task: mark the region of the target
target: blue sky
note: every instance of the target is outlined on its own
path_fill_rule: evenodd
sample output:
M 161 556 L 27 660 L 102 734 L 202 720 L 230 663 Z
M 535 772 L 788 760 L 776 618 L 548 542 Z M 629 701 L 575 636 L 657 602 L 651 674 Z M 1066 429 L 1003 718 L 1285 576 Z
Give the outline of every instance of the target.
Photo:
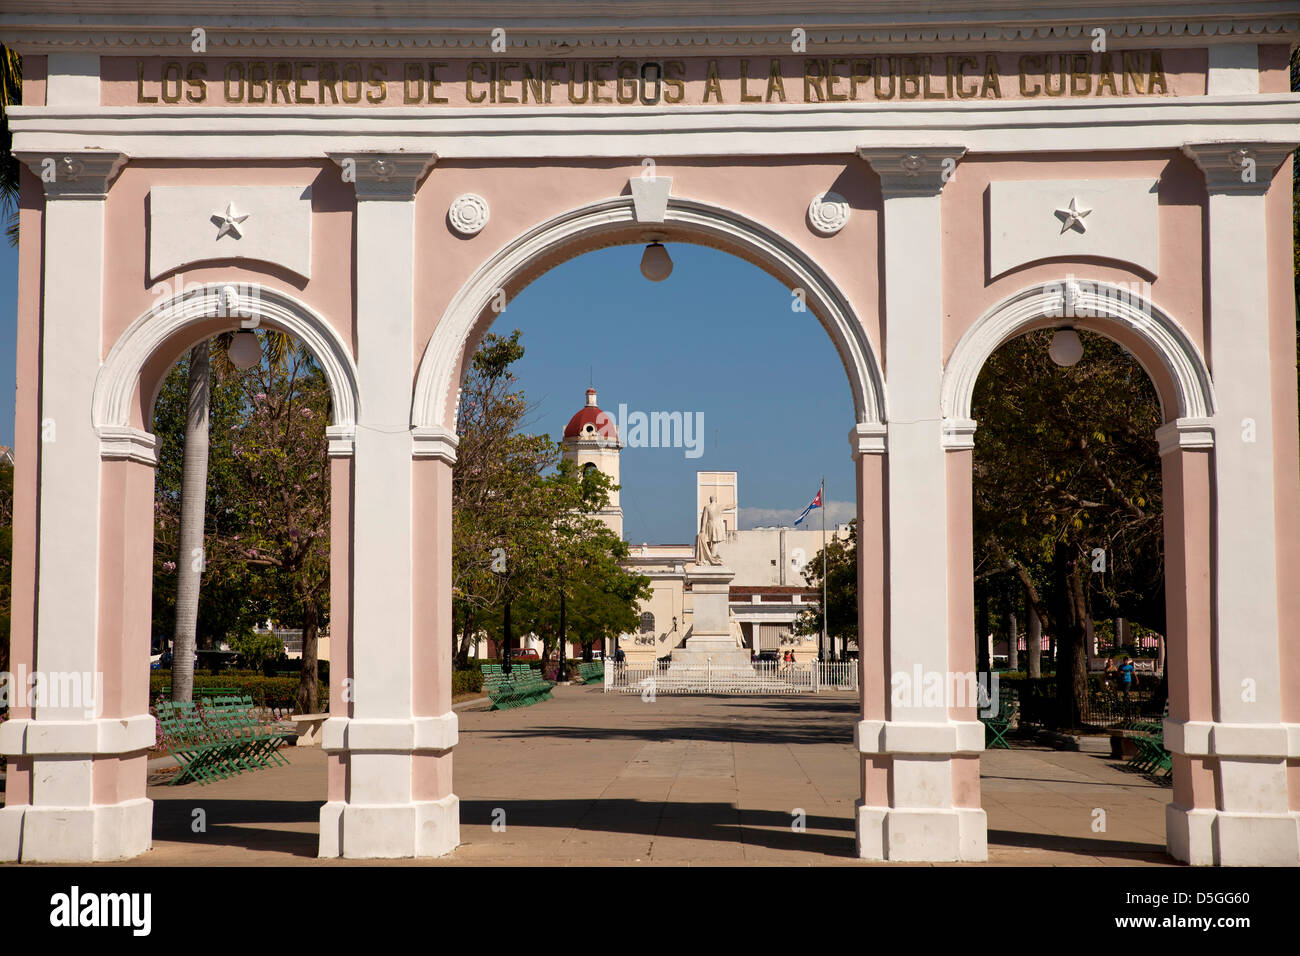
M 615 415 L 621 402 L 631 411 L 702 413 L 704 426 L 702 455 L 688 459 L 683 448 L 625 448 L 621 468 L 625 536 L 631 543 L 688 543 L 693 537 L 696 470 L 738 470 L 742 526 L 789 523 L 814 495 L 822 475 L 827 478 L 828 525 L 852 517 L 854 472 L 846 436 L 854 418 L 848 381 L 830 340 L 810 312 L 793 313 L 789 290 L 754 266 L 720 251 L 678 243 L 669 247 L 676 268 L 662 283 L 649 283 L 639 273 L 640 246 L 620 246 L 589 253 L 559 266 L 530 285 L 504 311 L 492 330 L 502 334 L 520 327 L 526 352 L 516 371 L 535 410 L 531 429 L 559 438 L 568 419 L 583 404 L 589 380 L 597 386 L 601 407 Z M 12 444 L 15 373 L 16 250 L 0 242 L 0 444 Z

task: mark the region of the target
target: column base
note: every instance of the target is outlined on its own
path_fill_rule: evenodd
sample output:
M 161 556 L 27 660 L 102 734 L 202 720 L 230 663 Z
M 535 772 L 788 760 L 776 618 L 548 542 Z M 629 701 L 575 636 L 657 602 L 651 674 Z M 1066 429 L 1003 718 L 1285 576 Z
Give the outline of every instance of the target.
M 913 809 L 864 806 L 860 802 L 856 808 L 856 841 L 858 857 L 863 859 L 902 862 L 983 862 L 987 860 L 987 818 L 983 809 L 967 808 L 921 808 Z
M 1166 827 L 1168 851 L 1175 859 L 1194 865 L 1251 866 L 1300 866 L 1300 813 L 1295 812 L 1276 814 L 1229 812 L 1210 809 L 1188 809 L 1172 804 L 1166 808 Z
M 459 799 L 453 794 L 439 800 L 397 805 L 361 805 L 335 801 L 325 803 L 321 808 L 319 858 L 382 859 L 444 856 L 459 846 Z
M 17 862 L 83 863 L 129 859 L 150 850 L 152 846 L 153 803 L 145 797 L 115 804 L 80 807 L 62 807 L 19 805 L 0 808 L 0 861 Z

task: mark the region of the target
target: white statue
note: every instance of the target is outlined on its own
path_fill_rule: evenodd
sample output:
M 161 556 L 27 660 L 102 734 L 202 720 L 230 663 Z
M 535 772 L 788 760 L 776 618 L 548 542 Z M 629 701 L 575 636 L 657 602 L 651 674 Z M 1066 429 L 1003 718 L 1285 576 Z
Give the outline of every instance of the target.
M 722 565 L 722 560 L 714 546 L 724 538 L 724 528 L 719 517 L 718 510 L 714 497 L 710 496 L 701 513 L 699 533 L 697 535 L 695 549 L 695 564 L 700 565 Z

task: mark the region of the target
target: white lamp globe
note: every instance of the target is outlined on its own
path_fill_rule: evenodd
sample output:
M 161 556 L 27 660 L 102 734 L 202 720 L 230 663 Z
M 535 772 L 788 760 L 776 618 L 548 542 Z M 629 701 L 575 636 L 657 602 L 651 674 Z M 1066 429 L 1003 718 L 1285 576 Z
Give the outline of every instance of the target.
M 228 350 L 229 361 L 237 368 L 243 370 L 249 369 L 260 363 L 262 356 L 262 348 L 255 332 L 245 330 L 235 333 Z
M 668 252 L 661 242 L 655 241 L 646 246 L 640 265 L 640 270 L 644 277 L 651 281 L 662 281 L 670 275 L 673 268 L 673 264 Z
M 1061 367 L 1071 367 L 1078 363 L 1082 357 L 1084 351 L 1082 343 L 1077 333 L 1072 329 L 1059 329 L 1055 333 L 1049 346 L 1049 356 L 1054 363 Z

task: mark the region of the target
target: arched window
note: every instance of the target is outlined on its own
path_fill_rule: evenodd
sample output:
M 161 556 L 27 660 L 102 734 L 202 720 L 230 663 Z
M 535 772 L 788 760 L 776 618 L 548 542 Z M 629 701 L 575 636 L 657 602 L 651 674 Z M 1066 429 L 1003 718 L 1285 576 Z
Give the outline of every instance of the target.
M 645 634 L 654 633 L 655 629 L 655 619 L 653 613 L 648 611 L 642 613 L 640 617 L 640 633 Z

